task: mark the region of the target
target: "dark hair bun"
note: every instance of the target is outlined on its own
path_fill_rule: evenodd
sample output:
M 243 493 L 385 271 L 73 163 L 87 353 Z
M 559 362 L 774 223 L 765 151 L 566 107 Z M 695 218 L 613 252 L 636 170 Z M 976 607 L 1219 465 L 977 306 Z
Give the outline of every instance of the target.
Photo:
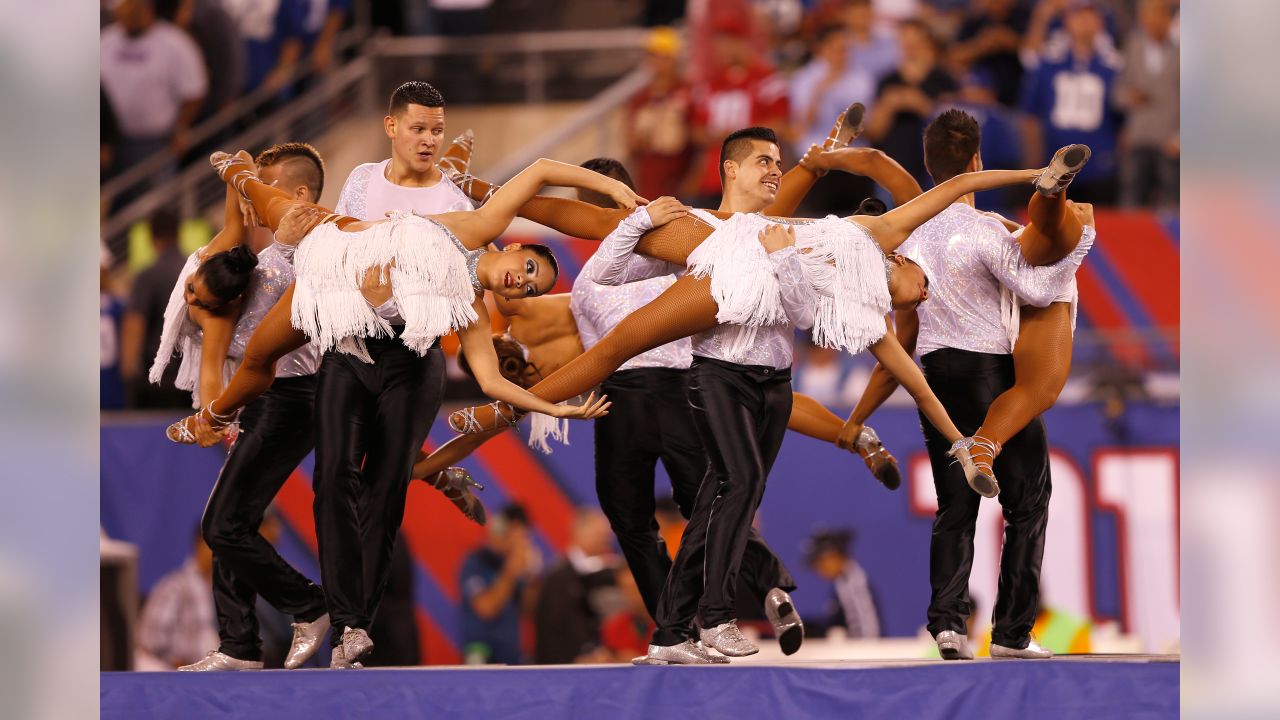
M 887 206 L 880 198 L 868 197 L 862 201 L 854 214 L 861 215 L 878 216 L 884 214 L 887 210 Z
M 227 260 L 231 269 L 237 272 L 247 272 L 255 268 L 258 263 L 258 258 L 246 245 L 240 245 L 226 252 Z

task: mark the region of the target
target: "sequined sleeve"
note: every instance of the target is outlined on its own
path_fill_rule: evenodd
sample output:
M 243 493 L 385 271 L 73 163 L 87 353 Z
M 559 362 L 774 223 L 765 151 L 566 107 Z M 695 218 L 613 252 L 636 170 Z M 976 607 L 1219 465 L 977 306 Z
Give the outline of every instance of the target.
M 1094 227 L 1086 227 L 1076 248 L 1063 259 L 1054 264 L 1045 266 L 1033 266 L 1026 262 L 1018 242 L 1007 235 L 1003 237 L 988 235 L 991 239 L 983 243 L 979 258 L 997 280 L 1016 294 L 1023 303 L 1038 307 L 1046 307 L 1067 290 L 1085 256 L 1091 248 L 1095 237 Z
M 804 330 L 812 327 L 815 313 L 815 297 L 806 285 L 804 272 L 800 264 L 797 252 L 794 247 L 787 247 L 767 255 L 778 282 L 783 308 L 788 318 L 796 328 Z
M 683 267 L 667 262 L 637 255 L 633 252 L 642 234 L 654 227 L 647 211 L 641 206 L 620 223 L 617 228 L 602 241 L 594 256 L 598 261 L 591 264 L 588 279 L 602 285 L 617 285 L 667 275 L 681 271 Z

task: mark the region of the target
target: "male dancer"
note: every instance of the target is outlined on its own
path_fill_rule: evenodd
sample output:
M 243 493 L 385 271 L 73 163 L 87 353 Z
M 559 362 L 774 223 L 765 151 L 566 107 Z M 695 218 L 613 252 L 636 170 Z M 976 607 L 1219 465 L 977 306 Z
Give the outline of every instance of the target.
M 930 298 L 914 311 L 899 310 L 895 331 L 904 347 L 918 349 L 929 384 L 963 434 L 972 434 L 982 423 L 993 400 L 1014 385 L 1013 344 L 1002 302 L 1002 285 L 1027 304 L 1045 308 L 1070 292 L 1074 272 L 1093 243 L 1093 231 L 1086 231 L 1065 259 L 1053 265 L 1032 266 L 1024 259 L 1020 245 L 1000 221 L 975 210 L 971 194 L 919 227 L 902 247 L 903 252 L 921 265 L 930 277 Z M 1010 439 L 994 462 L 997 475 L 1003 480 L 999 495 L 1006 524 L 991 649 L 992 657 L 1046 658 L 1052 655 L 1030 636 L 1038 608 L 1040 571 L 1051 488 L 1047 442 L 1042 421 L 1038 417 Z M 939 504 L 931 535 L 929 628 L 944 659 L 973 659 L 964 631 L 969 609 L 968 581 L 973 557 L 973 535 L 980 500 L 945 453 L 949 445 L 922 415 L 922 422 Z M 940 183 L 957 174 L 981 168 L 979 126 L 973 118 L 959 110 L 949 110 L 927 127 L 924 139 L 925 163 L 933 179 Z M 867 390 L 850 417 L 850 424 L 862 424 L 898 385 L 877 365 Z M 1043 194 L 1060 194 L 1085 161 L 1064 162 L 1070 153 L 1061 153 L 1050 166 L 1046 182 L 1036 184 Z
M 297 668 L 313 655 L 329 625 L 324 592 L 286 562 L 258 531 L 267 508 L 294 469 L 314 447 L 313 405 L 319 356 L 310 344 L 290 353 L 277 366 L 277 378 L 270 389 L 242 411 L 239 429 L 207 504 L 202 521 L 202 535 L 213 554 L 213 591 L 221 646 L 201 661 L 178 668 L 184 671 L 249 670 L 264 667 L 254 599 L 260 594 L 279 611 L 294 617 L 292 645 L 285 661 L 286 668 Z M 324 163 L 314 148 L 304 143 L 285 143 L 266 149 L 255 160 L 262 174 L 278 187 L 308 202 L 319 197 L 323 185 Z M 240 351 L 267 310 L 292 281 L 291 249 L 285 254 L 279 246 L 269 246 L 260 253 L 253 286 L 248 291 L 230 342 Z M 238 217 L 230 217 L 224 232 L 242 232 Z M 215 358 L 211 365 L 220 376 L 222 360 Z
M 637 664 L 701 664 L 715 661 L 695 639 L 727 656 L 746 656 L 759 651 L 736 626 L 736 586 L 755 513 L 763 494 L 765 481 L 780 448 L 792 404 L 790 380 L 794 328 L 806 329 L 812 325 L 815 306 L 803 285 L 793 232 L 774 224 L 759 235 L 779 284 L 787 322 L 756 328 L 723 324 L 692 337 L 693 360 L 688 375 L 687 393 L 697 434 L 707 451 L 710 462 L 657 608 L 657 627 L 647 655 L 636 660 Z M 730 134 L 722 144 L 720 173 L 724 194 L 719 210 L 730 213 L 761 212 L 772 200 L 782 174 L 777 136 L 768 128 L 749 128 Z M 598 252 L 607 267 L 593 268 L 593 279 L 631 280 L 608 276 L 639 238 L 606 238 Z M 701 619 L 702 631 L 694 636 L 694 613 Z M 784 615 L 795 612 L 788 601 L 779 608 Z
M 384 161 L 359 165 L 351 172 L 343 186 L 334 212 L 367 220 L 380 220 L 392 211 L 409 211 L 425 214 L 474 209 L 474 203 L 444 176 L 440 166 L 456 171 L 466 172 L 466 162 L 459 167 L 451 158 L 443 157 L 445 124 L 444 99 L 437 89 L 423 81 L 411 81 L 400 85 L 391 96 L 388 113 L 383 120 L 384 131 L 391 143 L 391 157 Z

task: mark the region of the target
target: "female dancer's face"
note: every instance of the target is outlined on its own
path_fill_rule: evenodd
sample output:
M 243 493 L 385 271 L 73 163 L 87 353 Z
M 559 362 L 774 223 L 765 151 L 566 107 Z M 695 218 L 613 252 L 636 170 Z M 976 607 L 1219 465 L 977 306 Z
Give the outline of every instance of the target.
M 214 311 L 226 304 L 209 290 L 204 281 L 203 274 L 198 271 L 189 275 L 184 291 L 184 299 L 188 306 L 210 311 Z
M 923 270 L 920 266 L 899 256 L 894 256 L 901 259 L 894 268 L 889 279 L 889 288 L 894 309 L 914 309 L 928 298 L 928 279 Z
M 482 285 L 487 289 L 505 298 L 516 299 L 541 295 L 550 291 L 555 281 L 555 274 L 545 258 L 530 250 L 522 250 L 520 245 L 514 243 L 505 248 L 495 259 L 488 270 L 479 278 Z

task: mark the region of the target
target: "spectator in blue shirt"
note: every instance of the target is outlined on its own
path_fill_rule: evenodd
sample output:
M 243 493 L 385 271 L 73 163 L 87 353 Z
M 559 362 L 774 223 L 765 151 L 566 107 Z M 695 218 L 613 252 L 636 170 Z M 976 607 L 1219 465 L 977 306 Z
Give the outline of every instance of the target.
M 223 7 L 232 15 L 246 44 L 245 92 L 250 92 L 263 85 L 279 90 L 283 90 L 303 55 L 304 26 L 310 9 L 308 0 L 226 0 Z
M 461 638 L 467 664 L 518 664 L 522 661 L 520 624 L 521 619 L 535 594 L 527 587 L 541 572 L 541 559 L 532 541 L 527 514 L 520 505 L 510 505 L 489 522 L 489 543 L 468 556 L 463 563 L 460 576 L 462 594 L 461 615 Z
M 1092 0 L 1071 0 L 1062 21 L 1071 42 L 1067 45 L 1047 44 L 1039 55 L 1033 58 L 1023 87 L 1022 110 L 1028 114 L 1027 135 L 1028 161 L 1035 165 L 1047 164 L 1054 149 L 1073 143 L 1088 144 L 1093 157 L 1072 183 L 1072 197 L 1078 202 L 1109 204 L 1115 202 L 1119 119 L 1110 101 L 1119 66 L 1119 56 L 1096 41 L 1103 29 L 1103 18 Z

